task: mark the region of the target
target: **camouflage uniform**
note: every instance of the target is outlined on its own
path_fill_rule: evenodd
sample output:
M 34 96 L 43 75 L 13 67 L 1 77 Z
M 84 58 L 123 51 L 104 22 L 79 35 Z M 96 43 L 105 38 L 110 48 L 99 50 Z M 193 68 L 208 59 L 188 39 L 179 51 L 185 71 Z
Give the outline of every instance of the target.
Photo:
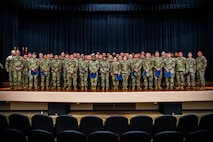
M 153 71 L 154 63 L 152 58 L 145 58 L 143 62 L 143 72 L 147 72 L 145 73 L 146 75 L 143 74 L 144 82 L 144 89 L 148 89 L 148 85 L 150 89 L 153 89 Z
M 141 89 L 141 81 L 140 83 L 141 76 L 142 62 L 142 60 L 138 59 L 132 59 L 131 67 L 131 71 L 134 71 L 134 74 L 135 75 L 131 75 L 132 89 L 134 90 L 137 85 L 138 90 L 139 89 Z M 135 71 L 136 69 L 138 72 Z
M 23 58 L 20 56 L 15 56 L 15 58 L 14 56 L 12 60 L 13 74 L 13 78 L 14 88 L 16 89 L 20 89 L 20 88 L 22 81 L 22 76 L 23 62 Z M 16 69 L 19 68 L 19 70 Z
M 52 89 L 56 89 L 56 87 L 59 89 L 61 89 L 60 84 L 61 68 L 61 61 L 59 59 L 55 60 L 57 59 L 53 59 L 51 63 L 51 67 L 52 77 L 52 87 L 53 85 Z
M 90 73 L 95 73 L 96 75 L 96 77 L 94 78 L 90 78 L 92 90 L 95 90 L 97 86 L 98 73 L 99 67 L 99 62 L 96 60 L 91 60 L 89 63 L 89 69 Z
M 166 78 L 165 76 L 166 88 L 166 89 L 170 89 L 168 88 L 173 89 L 174 87 L 174 83 L 175 69 L 175 59 L 173 58 L 165 58 L 164 62 L 164 66 L 165 72 L 167 71 L 171 72 L 171 77 L 170 78 Z
M 202 55 L 202 56 L 196 58 L 196 71 L 198 72 L 198 76 L 197 77 L 199 81 L 201 89 L 203 89 L 205 86 L 205 72 L 207 65 L 207 61 L 206 57 Z
M 128 59 L 127 61 L 123 61 L 121 65 L 121 69 L 122 79 L 122 86 L 124 90 L 127 90 L 128 88 L 127 89 L 128 85 L 128 81 L 131 70 L 131 66 L 129 61 L 128 63 Z
M 40 66 L 41 78 L 41 89 L 44 89 L 46 85 L 46 89 L 49 89 L 50 75 L 50 63 L 48 59 L 44 59 L 40 62 Z
M 28 60 L 26 59 L 27 60 L 23 60 L 23 64 L 22 77 L 22 84 L 24 89 L 28 88 L 29 78 L 29 73 L 28 64 Z
M 100 68 L 101 78 L 101 82 L 102 90 L 106 89 L 105 88 L 105 86 L 107 91 L 109 88 L 109 77 L 110 65 L 109 61 L 106 60 L 105 62 L 104 60 L 100 62 Z
M 154 79 L 155 89 L 161 89 L 161 85 L 163 70 L 164 62 L 162 57 L 155 57 L 153 61 L 154 61 L 154 73 L 158 70 L 156 69 L 160 69 L 160 75 L 158 76 L 154 75 Z
M 115 61 L 117 62 L 112 62 L 111 68 L 110 72 L 112 76 L 112 84 L 114 89 L 118 89 L 119 85 L 119 80 L 116 79 L 116 75 L 121 73 L 121 66 L 119 62 L 120 61 Z
M 13 68 L 11 62 L 14 56 L 11 55 L 6 58 L 5 68 L 8 73 L 9 77 L 9 82 L 12 89 L 13 89 L 14 86 L 13 81 Z
M 193 86 L 191 87 L 195 88 L 195 79 L 196 65 L 196 60 L 193 58 L 187 58 L 186 61 L 186 72 L 188 73 L 187 78 L 187 85 L 188 87 Z
M 65 69 L 66 67 L 68 86 L 67 90 L 70 90 L 73 86 L 75 91 L 76 89 L 77 91 L 77 76 L 78 66 L 78 62 L 75 60 L 68 60 L 70 61 L 66 62 Z
M 30 75 L 29 78 L 29 89 L 32 89 L 33 88 L 33 84 L 34 84 L 34 88 L 37 89 L 38 89 L 38 74 L 39 70 L 38 72 L 39 66 L 39 60 L 36 58 L 31 58 L 28 62 L 28 66 Z M 37 71 L 37 74 L 33 75 L 32 73 L 31 75 L 31 72 L 34 67 L 35 71 Z
M 81 89 L 83 89 L 87 90 L 88 86 L 88 70 L 89 62 L 86 60 L 81 60 L 83 61 L 79 62 L 79 71 L 80 83 Z
M 186 58 L 184 57 L 180 57 L 176 58 L 176 77 L 178 85 L 177 89 L 184 89 L 184 83 L 185 81 L 184 76 L 186 69 Z
M 0 69 L 3 69 L 3 66 L 0 62 Z

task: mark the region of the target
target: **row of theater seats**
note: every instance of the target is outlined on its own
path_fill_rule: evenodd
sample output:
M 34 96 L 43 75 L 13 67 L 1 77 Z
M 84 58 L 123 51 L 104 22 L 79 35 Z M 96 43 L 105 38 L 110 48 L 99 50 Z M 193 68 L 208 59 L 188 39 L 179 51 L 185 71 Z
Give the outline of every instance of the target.
M 105 122 L 103 122 L 103 119 L 97 116 L 85 116 L 80 119 L 80 123 L 75 117 L 68 115 L 58 115 L 54 124 L 52 117 L 42 114 L 37 114 L 31 117 L 31 124 L 28 117 L 22 114 L 11 114 L 7 119 L 5 115 L 0 115 L 0 142 L 10 141 L 27 142 L 51 142 L 55 141 L 60 142 L 151 142 L 149 141 L 158 142 L 184 142 L 182 141 L 191 142 L 203 142 L 206 140 L 209 142 L 213 141 L 213 114 L 207 114 L 202 116 L 199 121 L 198 116 L 193 114 L 189 114 L 181 116 L 177 122 L 177 117 L 170 115 L 163 115 L 158 117 L 153 120 L 150 116 L 144 115 L 140 115 L 132 117 L 129 122 L 126 117 L 122 116 L 111 116 L 106 118 Z

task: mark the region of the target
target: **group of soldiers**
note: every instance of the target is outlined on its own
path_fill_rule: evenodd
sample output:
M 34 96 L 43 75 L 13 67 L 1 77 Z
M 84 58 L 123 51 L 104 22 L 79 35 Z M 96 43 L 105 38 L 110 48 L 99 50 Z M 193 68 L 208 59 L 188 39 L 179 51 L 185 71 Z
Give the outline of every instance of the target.
M 94 90 L 98 89 L 105 90 L 113 89 L 116 90 L 121 89 L 125 90 L 132 89 L 130 90 L 154 89 L 158 90 L 163 89 L 182 89 L 187 88 L 196 89 L 194 88 L 204 89 L 205 85 L 205 72 L 207 65 L 207 60 L 200 50 L 197 53 L 197 58 L 193 57 L 191 52 L 188 53 L 187 57 L 184 57 L 182 52 L 171 53 L 167 53 L 163 51 L 161 53 L 157 51 L 153 54 L 148 52 L 134 53 L 124 53 L 122 52 L 118 54 L 114 52 L 112 53 L 92 53 L 87 55 L 78 53 L 66 54 L 62 51 L 60 55 L 47 54 L 39 53 L 38 58 L 36 53 L 30 53 L 21 56 L 19 50 L 12 50 L 10 55 L 6 58 L 5 68 L 9 75 L 9 82 L 12 89 L 19 90 L 29 90 L 36 89 L 46 90 L 50 89 L 77 90 L 87 90 L 89 89 Z M 196 79 L 200 83 L 196 86 Z

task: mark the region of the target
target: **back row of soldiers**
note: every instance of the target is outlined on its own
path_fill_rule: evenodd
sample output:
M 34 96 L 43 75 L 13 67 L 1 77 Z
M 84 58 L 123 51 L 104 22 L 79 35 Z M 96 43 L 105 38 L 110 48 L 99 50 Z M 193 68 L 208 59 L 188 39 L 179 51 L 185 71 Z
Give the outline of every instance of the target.
M 148 52 L 135 53 L 131 54 L 127 53 L 114 54 L 106 53 L 99 53 L 87 55 L 76 53 L 69 55 L 62 52 L 61 55 L 45 54 L 39 53 L 39 57 L 38 59 L 36 53 L 28 53 L 28 55 L 20 56 L 20 50 L 12 50 L 10 55 L 6 60 L 5 66 L 6 70 L 9 74 L 9 80 L 11 88 L 16 90 L 25 89 L 43 89 L 60 89 L 75 90 L 80 89 L 85 90 L 90 89 L 94 90 L 99 89 L 105 90 L 112 89 L 122 89 L 126 90 L 129 89 L 135 90 L 148 89 L 162 89 L 163 86 L 167 89 L 178 89 L 191 88 L 195 89 L 195 79 L 197 78 L 199 82 L 199 88 L 204 90 L 205 84 L 205 72 L 207 65 L 207 61 L 200 50 L 197 53 L 197 59 L 193 58 L 190 51 L 187 58 L 183 57 L 183 52 L 178 52 L 174 55 L 170 53 L 161 52 L 161 56 L 157 50 L 153 56 Z M 174 85 L 176 81 L 178 85 Z

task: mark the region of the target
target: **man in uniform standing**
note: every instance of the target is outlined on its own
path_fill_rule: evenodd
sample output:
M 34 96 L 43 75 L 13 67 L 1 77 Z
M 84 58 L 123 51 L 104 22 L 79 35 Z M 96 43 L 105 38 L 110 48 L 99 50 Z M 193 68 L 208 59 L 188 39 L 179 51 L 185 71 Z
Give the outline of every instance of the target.
M 60 62 L 59 57 L 58 55 L 54 55 L 54 58 L 51 63 L 52 80 L 53 85 L 52 89 L 56 89 L 56 88 L 60 90 L 61 88 L 60 83 L 61 79 L 60 81 L 61 73 L 61 60 Z
M 49 85 L 50 71 L 50 63 L 48 59 L 47 60 L 47 56 L 46 53 L 43 57 L 43 58 L 40 62 L 40 69 L 41 83 L 41 88 L 43 91 L 46 86 L 46 89 L 49 89 Z
M 122 81 L 122 88 L 123 90 L 127 90 L 128 88 L 128 81 L 131 70 L 130 62 L 128 62 L 127 58 L 128 57 L 124 55 L 123 60 L 123 62 L 121 62 L 121 67 Z
M 36 54 L 35 51 L 32 55 L 32 57 L 28 62 L 28 67 L 30 72 L 29 81 L 29 89 L 31 90 L 33 87 L 34 84 L 34 87 L 37 91 L 38 87 L 38 81 L 39 65 L 39 59 L 36 58 Z
M 164 65 L 165 73 L 164 71 L 165 75 L 166 89 L 174 89 L 174 85 L 175 69 L 175 58 L 174 60 L 171 56 L 171 53 L 167 53 L 167 56 L 164 61 Z M 168 74 L 170 75 L 167 75 Z
M 196 60 L 192 57 L 192 53 L 190 51 L 188 54 L 188 58 L 186 60 L 186 73 L 188 74 L 187 77 L 187 88 L 193 87 L 191 88 L 195 89 L 195 79 L 196 65 Z
M 183 57 L 183 53 L 181 52 L 179 52 L 178 55 L 179 55 L 176 59 L 176 77 L 178 85 L 179 86 L 175 89 L 182 89 L 183 91 L 184 87 L 185 79 L 184 80 L 184 75 L 186 72 L 186 59 L 187 58 Z
M 154 63 L 152 58 L 151 57 L 151 53 L 147 52 L 145 56 L 146 56 L 146 57 L 143 62 L 143 72 L 144 84 L 144 88 L 145 90 L 148 89 L 149 86 L 149 89 L 153 89 L 153 71 Z
M 82 90 L 87 90 L 88 88 L 88 71 L 89 61 L 87 59 L 87 55 L 85 55 L 81 58 L 83 59 L 79 62 L 79 72 L 80 82 L 80 86 Z
M 96 90 L 97 85 L 98 73 L 99 67 L 99 63 L 96 59 L 96 57 L 93 53 L 92 58 L 92 59 L 89 63 L 89 70 L 91 75 L 94 75 L 94 77 L 90 77 L 91 84 L 91 88 L 92 90 Z
M 106 87 L 106 90 L 109 90 L 109 78 L 110 64 L 106 57 L 107 56 L 103 56 L 103 60 L 101 61 L 100 62 L 100 66 L 101 80 L 101 84 L 102 90 L 105 90 Z
M 13 57 L 12 61 L 13 73 L 13 77 L 14 89 L 20 90 L 21 85 L 22 81 L 22 75 L 23 63 L 23 59 L 20 55 L 20 51 L 18 50 L 16 50 L 16 55 L 17 56 Z
M 9 81 L 11 89 L 14 89 L 13 76 L 13 70 L 12 63 L 11 62 L 13 58 L 16 54 L 15 50 L 12 50 L 11 53 L 11 55 L 6 58 L 5 68 L 8 73 L 9 77 Z
M 74 90 L 77 90 L 77 76 L 78 66 L 78 62 L 79 61 L 75 60 L 74 55 L 70 55 L 70 60 L 67 62 L 66 62 L 65 66 L 67 74 L 67 80 L 68 86 L 67 90 L 70 90 L 73 86 Z
M 202 90 L 206 88 L 204 88 L 205 86 L 205 73 L 207 65 L 207 60 L 205 56 L 202 55 L 204 54 L 200 51 L 197 52 L 196 65 L 196 71 L 198 72 L 197 76 L 198 75 L 197 77 L 199 81 L 200 89 Z
M 23 89 L 28 89 L 29 77 L 28 61 L 28 59 L 27 55 L 26 53 L 23 57 L 23 63 L 22 78 L 22 85 Z
M 142 61 L 141 59 L 140 61 L 138 54 L 134 54 L 134 58 L 132 59 L 131 66 L 131 73 L 132 71 L 131 76 L 132 90 L 135 90 L 136 87 L 141 90 L 142 89 L 141 87 L 141 83 L 140 81 L 141 77 Z

